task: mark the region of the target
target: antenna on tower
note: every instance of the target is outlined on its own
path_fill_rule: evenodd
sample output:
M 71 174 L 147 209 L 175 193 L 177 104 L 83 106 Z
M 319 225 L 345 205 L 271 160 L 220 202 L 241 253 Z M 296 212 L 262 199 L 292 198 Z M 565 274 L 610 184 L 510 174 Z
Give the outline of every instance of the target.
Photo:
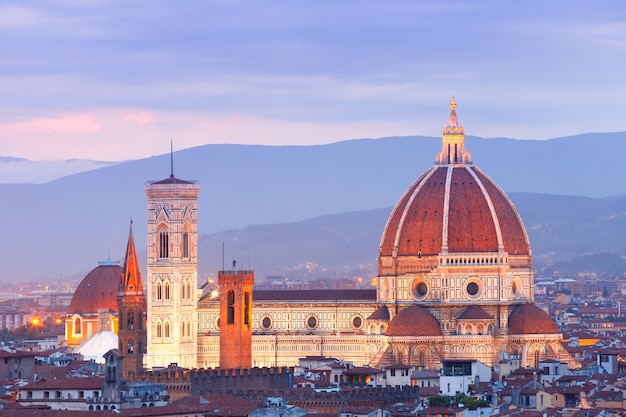
M 224 249 L 224 240 L 222 243 L 222 271 L 225 271 L 225 264 L 224 255 L 225 257 L 224 252 L 225 252 Z
M 173 140 L 171 140 L 171 178 L 175 177 L 174 176 L 173 161 Z

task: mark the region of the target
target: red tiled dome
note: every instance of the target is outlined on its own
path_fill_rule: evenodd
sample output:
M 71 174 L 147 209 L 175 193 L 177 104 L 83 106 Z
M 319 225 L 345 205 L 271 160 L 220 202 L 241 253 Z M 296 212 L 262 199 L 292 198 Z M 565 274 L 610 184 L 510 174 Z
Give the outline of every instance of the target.
M 510 200 L 494 181 L 474 165 L 450 165 L 435 165 L 411 185 L 396 205 L 388 221 L 382 237 L 380 256 L 392 256 L 395 246 L 397 246 L 397 255 L 436 255 L 442 252 L 442 248 L 447 245 L 448 253 L 487 252 L 499 252 L 499 245 L 511 255 L 530 255 L 530 244 L 521 219 Z
M 398 313 L 392 320 L 386 330 L 385 335 L 390 336 L 438 336 L 442 335 L 441 329 L 438 320 L 426 309 L 417 305 L 411 305 Z
M 538 307 L 532 304 L 522 304 L 513 311 L 509 317 L 509 334 L 533 334 L 554 333 L 558 333 L 558 328 L 554 321 L 550 317 L 547 313 Z
M 109 309 L 114 311 L 118 311 L 117 300 L 117 296 L 120 290 L 121 278 L 124 269 L 119 265 L 111 262 L 103 262 L 86 275 L 77 288 L 73 296 L 69 309 L 69 314 L 78 313 L 95 313 L 100 309 Z

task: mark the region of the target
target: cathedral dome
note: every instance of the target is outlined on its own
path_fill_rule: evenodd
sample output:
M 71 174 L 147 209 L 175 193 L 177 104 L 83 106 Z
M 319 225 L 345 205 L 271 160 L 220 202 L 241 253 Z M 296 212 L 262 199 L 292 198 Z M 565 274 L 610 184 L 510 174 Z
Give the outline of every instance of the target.
M 438 320 L 426 309 L 417 305 L 411 305 L 398 313 L 391 321 L 385 333 L 386 336 L 441 336 L 442 334 Z
M 509 317 L 509 334 L 535 334 L 558 333 L 558 328 L 554 321 L 550 317 L 547 313 L 538 307 L 532 304 L 522 304 L 513 311 Z
M 457 119 L 454 100 L 451 114 L 443 133 L 443 147 L 437 158 L 435 165 L 418 178 L 408 189 L 397 203 L 388 220 L 381 239 L 380 252 L 381 257 L 420 256 L 461 253 L 506 253 L 513 255 L 529 256 L 531 252 L 529 240 L 521 218 L 508 197 L 489 176 L 472 164 L 470 157 L 464 146 L 464 132 Z
M 86 275 L 77 288 L 73 296 L 69 309 L 69 314 L 78 313 L 95 313 L 101 309 L 118 310 L 117 301 L 117 297 L 120 290 L 121 278 L 123 271 L 122 267 L 112 261 L 104 261 Z

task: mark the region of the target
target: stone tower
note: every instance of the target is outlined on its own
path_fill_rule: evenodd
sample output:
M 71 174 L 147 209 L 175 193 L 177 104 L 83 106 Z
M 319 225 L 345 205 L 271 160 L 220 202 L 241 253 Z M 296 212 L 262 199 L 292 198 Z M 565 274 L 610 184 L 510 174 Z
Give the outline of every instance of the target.
M 124 357 L 123 364 L 122 377 L 132 380 L 143 372 L 143 357 L 146 350 L 146 300 L 141 276 L 137 259 L 131 224 L 123 270 L 121 277 L 119 293 L 117 298 L 119 319 L 118 340 L 118 349 Z
M 228 369 L 241 368 L 251 368 L 252 364 L 252 290 L 254 283 L 254 270 L 235 270 L 235 262 L 233 262 L 233 270 L 218 271 L 218 281 L 220 288 L 220 368 Z
M 170 177 L 160 181 L 148 182 L 145 186 L 148 207 L 147 280 L 148 307 L 147 326 L 148 348 L 146 362 L 148 368 L 157 367 L 166 367 L 171 364 L 187 368 L 197 368 L 197 362 L 197 202 L 199 194 L 199 184 L 194 181 L 187 181 L 176 178 L 172 170 Z

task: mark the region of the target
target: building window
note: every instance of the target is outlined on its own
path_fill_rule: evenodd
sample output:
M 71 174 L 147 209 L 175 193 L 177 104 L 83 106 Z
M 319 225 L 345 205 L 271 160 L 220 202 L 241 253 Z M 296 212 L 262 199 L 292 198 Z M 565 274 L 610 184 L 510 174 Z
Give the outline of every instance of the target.
M 228 292 L 227 297 L 227 324 L 234 324 L 234 318 L 235 314 L 234 310 L 235 298 L 234 293 L 232 290 Z
M 318 319 L 316 316 L 312 315 L 311 315 L 307 318 L 306 322 L 306 326 L 309 330 L 313 330 L 317 328 L 318 326 Z
M 127 317 L 127 329 L 132 330 L 134 329 L 134 313 L 133 311 L 129 311 Z
M 184 232 L 183 234 L 182 245 L 182 254 L 183 258 L 188 258 L 189 256 L 189 236 L 188 232 Z
M 160 322 L 156 324 L 156 334 L 157 338 L 161 338 L 162 336 L 162 326 Z
M 156 290 L 157 300 L 162 300 L 162 286 L 161 282 L 157 282 L 156 286 Z
M 170 298 L 170 285 L 168 281 L 166 281 L 164 285 L 164 299 L 169 300 Z
M 250 293 L 245 292 L 244 297 L 244 325 L 249 325 L 250 307 Z
M 261 320 L 261 327 L 263 330 L 267 330 L 271 329 L 272 323 L 272 321 L 270 317 L 268 316 L 264 316 Z
M 170 336 L 170 327 L 168 322 L 165 322 L 164 325 L 164 336 L 165 338 L 169 338 Z
M 161 231 L 159 234 L 159 257 L 160 259 L 164 259 L 169 258 L 169 233 L 166 231 Z

